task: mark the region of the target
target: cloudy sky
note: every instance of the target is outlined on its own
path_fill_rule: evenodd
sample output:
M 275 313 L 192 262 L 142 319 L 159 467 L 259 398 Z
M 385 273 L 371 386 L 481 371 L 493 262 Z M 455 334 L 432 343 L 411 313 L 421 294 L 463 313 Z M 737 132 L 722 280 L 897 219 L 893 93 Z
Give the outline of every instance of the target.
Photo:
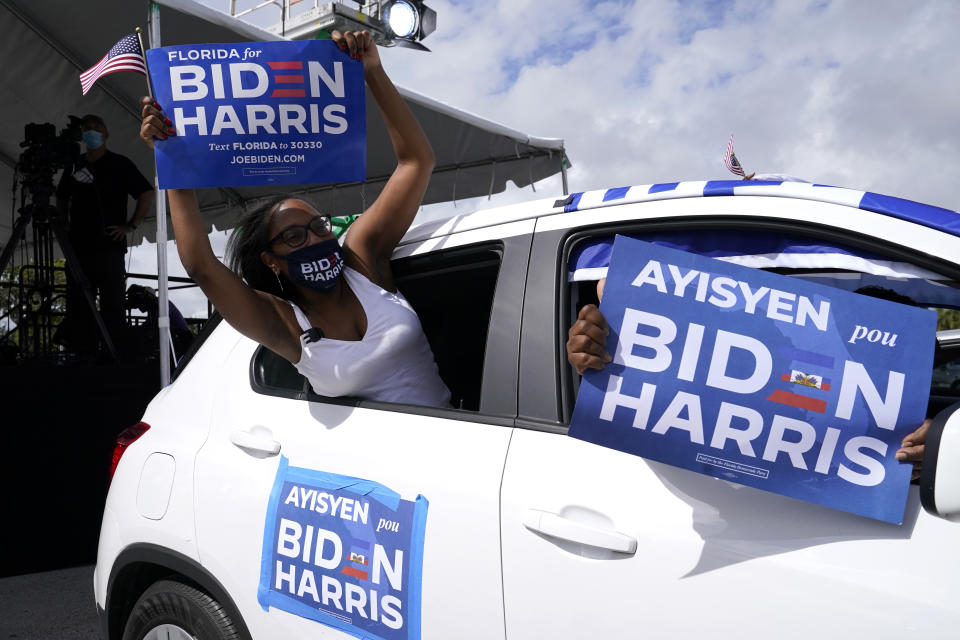
M 790 173 L 824 183 L 876 191 L 960 210 L 960 99 L 960 2 L 750 0 L 737 2 L 534 0 L 431 0 L 438 13 L 438 30 L 425 41 L 433 54 L 391 49 L 384 55 L 388 70 L 397 83 L 535 135 L 563 138 L 575 168 L 569 174 L 573 190 L 677 180 L 729 177 L 720 160 L 730 133 L 735 133 L 737 154 L 747 170 Z
M 960 211 L 960 1 L 897 2 L 890 0 L 745 0 L 732 2 L 680 0 L 426 0 L 438 13 L 438 29 L 424 41 L 433 53 L 396 49 L 383 50 L 384 65 L 395 83 L 535 136 L 562 138 L 574 167 L 569 174 L 571 191 L 646 183 L 731 177 L 721 162 L 729 134 L 735 134 L 737 155 L 747 171 L 788 173 L 821 183 L 871 190 Z M 426 207 L 425 216 L 438 217 L 560 192 L 559 177 L 537 183 L 537 191 L 513 189 L 492 199 Z M 205 4 L 225 11 L 228 0 L 205 0 Z M 180 304 L 199 311 L 195 300 Z M 263 12 L 267 25 L 279 19 Z

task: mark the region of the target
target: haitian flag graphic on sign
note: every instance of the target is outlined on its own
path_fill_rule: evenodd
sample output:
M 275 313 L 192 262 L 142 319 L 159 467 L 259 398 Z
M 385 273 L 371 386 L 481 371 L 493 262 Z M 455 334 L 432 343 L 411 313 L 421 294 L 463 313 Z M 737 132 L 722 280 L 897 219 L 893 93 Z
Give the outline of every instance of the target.
M 173 124 L 177 134 L 154 142 L 155 154 L 160 188 L 184 188 L 324 183 L 359 181 L 366 179 L 366 122 L 363 66 L 329 40 L 191 45 L 156 48 L 146 54 L 155 99 Z
M 271 607 L 319 622 L 360 638 L 375 640 L 416 640 L 420 638 L 421 575 L 428 501 L 421 495 L 410 501 L 383 485 L 368 480 L 289 466 L 287 458 L 281 458 L 265 519 L 258 600 L 265 611 Z
M 615 243 L 601 307 L 610 327 L 607 348 L 614 359 L 601 371 L 589 370 L 583 377 L 569 432 L 573 437 L 727 480 L 889 522 L 902 524 L 912 466 L 893 457 L 903 438 L 924 419 L 930 385 L 936 325 L 936 313 L 619 236 Z

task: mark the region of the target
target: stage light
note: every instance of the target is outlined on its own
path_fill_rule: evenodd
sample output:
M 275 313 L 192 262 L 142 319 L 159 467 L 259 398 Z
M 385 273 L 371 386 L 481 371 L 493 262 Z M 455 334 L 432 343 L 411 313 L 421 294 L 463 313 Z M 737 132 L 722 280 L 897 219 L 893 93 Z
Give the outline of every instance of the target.
M 420 17 L 419 13 L 409 1 L 405 0 L 398 0 L 385 6 L 383 13 L 383 18 L 388 28 L 388 37 L 390 36 L 408 39 L 417 35 L 419 28 Z
M 355 7 L 345 4 L 346 0 L 336 0 L 332 1 L 312 0 L 312 6 L 307 6 L 309 0 L 267 0 L 249 9 L 238 11 L 236 7 L 237 0 L 231 0 L 230 15 L 239 18 L 262 9 L 282 9 L 282 20 L 267 29 L 278 35 L 290 39 L 314 38 L 334 30 L 368 30 L 373 34 L 377 44 L 387 46 L 398 46 L 430 51 L 419 42 L 436 29 L 436 11 L 426 6 L 422 0 L 348 0 Z
M 428 51 L 430 50 L 419 42 L 436 29 L 436 12 L 427 6 L 420 0 L 389 0 L 383 4 L 380 16 L 385 25 L 385 44 L 389 46 L 398 46 Z

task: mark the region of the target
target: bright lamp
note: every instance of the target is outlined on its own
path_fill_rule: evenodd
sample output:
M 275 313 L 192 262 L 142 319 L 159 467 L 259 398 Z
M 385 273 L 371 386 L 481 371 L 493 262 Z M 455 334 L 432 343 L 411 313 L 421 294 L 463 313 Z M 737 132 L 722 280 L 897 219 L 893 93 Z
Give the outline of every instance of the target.
M 400 38 L 415 38 L 419 29 L 419 21 L 420 17 L 419 12 L 412 3 L 406 0 L 397 0 L 385 6 L 383 16 L 384 21 L 393 35 Z
M 437 12 L 424 4 L 424 0 L 348 0 L 319 0 L 312 0 L 313 6 L 291 14 L 291 5 L 306 5 L 309 0 L 266 0 L 251 8 L 236 12 L 235 0 L 231 0 L 231 15 L 237 18 L 263 8 L 282 6 L 284 19 L 268 29 L 272 32 L 288 39 L 315 38 L 321 32 L 367 30 L 373 35 L 376 43 L 382 46 L 396 46 L 425 51 L 430 50 L 419 42 L 436 30 Z M 360 6 L 355 8 L 349 4 Z

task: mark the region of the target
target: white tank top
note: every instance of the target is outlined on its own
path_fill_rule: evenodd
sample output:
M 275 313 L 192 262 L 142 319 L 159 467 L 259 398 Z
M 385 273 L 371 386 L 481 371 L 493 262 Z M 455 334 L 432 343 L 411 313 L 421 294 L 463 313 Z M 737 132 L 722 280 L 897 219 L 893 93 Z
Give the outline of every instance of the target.
M 440 378 L 435 360 L 417 315 L 402 294 L 387 292 L 356 271 L 348 267 L 344 269 L 344 277 L 363 307 L 368 322 L 364 337 L 358 341 L 346 341 L 327 338 L 311 341 L 306 333 L 301 335 L 301 359 L 293 365 L 310 383 L 316 394 L 330 397 L 355 396 L 371 400 L 441 407 L 450 407 L 450 392 Z M 300 308 L 291 302 L 299 325 L 305 333 L 313 327 Z

